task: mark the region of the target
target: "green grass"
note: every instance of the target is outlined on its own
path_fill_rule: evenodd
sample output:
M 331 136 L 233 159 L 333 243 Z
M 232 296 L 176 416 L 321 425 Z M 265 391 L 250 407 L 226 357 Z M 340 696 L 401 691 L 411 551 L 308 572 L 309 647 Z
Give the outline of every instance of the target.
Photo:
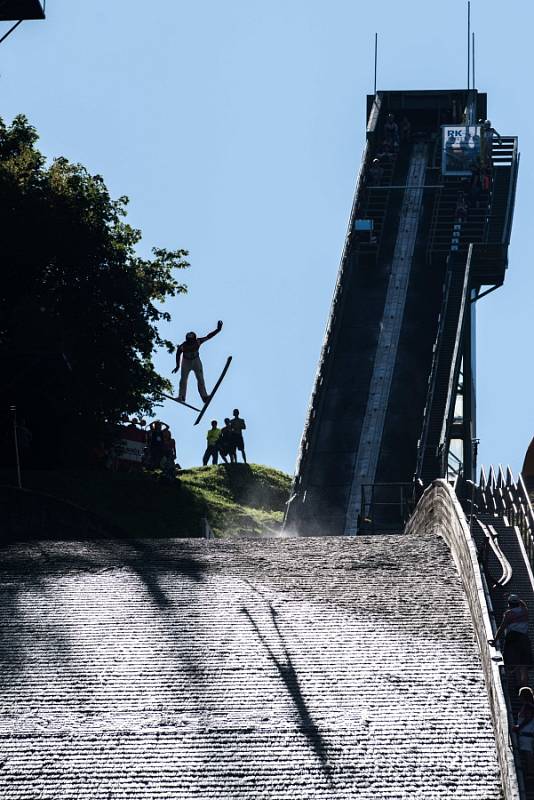
M 176 480 L 169 484 L 162 482 L 157 474 L 145 473 L 113 473 L 93 471 L 28 471 L 23 474 L 24 486 L 76 504 L 96 513 L 108 522 L 135 536 L 197 536 L 202 534 L 202 518 L 206 517 L 216 536 L 223 537 L 246 533 L 258 534 L 279 529 L 290 490 L 290 477 L 280 471 L 259 465 L 236 464 L 194 468 L 180 471 Z

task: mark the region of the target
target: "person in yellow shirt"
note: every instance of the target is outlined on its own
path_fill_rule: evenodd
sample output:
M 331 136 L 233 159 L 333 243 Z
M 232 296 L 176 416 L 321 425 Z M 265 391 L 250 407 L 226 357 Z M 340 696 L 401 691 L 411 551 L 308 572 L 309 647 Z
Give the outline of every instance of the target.
M 217 443 L 222 431 L 217 426 L 217 420 L 211 420 L 211 427 L 207 433 L 207 447 L 203 457 L 203 465 L 206 466 L 211 456 L 213 465 L 218 464 L 218 450 Z

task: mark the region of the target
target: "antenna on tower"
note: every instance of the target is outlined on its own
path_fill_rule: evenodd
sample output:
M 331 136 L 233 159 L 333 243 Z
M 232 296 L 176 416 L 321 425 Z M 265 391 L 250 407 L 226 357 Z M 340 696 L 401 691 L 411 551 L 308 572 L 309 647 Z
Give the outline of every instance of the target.
M 473 81 L 473 90 L 476 86 L 475 79 L 475 35 L 473 31 Z
M 470 87 L 471 60 L 470 48 L 471 42 L 470 19 L 470 0 L 468 0 L 467 7 L 467 89 L 469 93 Z
M 377 57 L 378 39 L 378 35 L 379 34 L 375 33 L 374 56 L 374 95 L 376 95 L 377 83 Z

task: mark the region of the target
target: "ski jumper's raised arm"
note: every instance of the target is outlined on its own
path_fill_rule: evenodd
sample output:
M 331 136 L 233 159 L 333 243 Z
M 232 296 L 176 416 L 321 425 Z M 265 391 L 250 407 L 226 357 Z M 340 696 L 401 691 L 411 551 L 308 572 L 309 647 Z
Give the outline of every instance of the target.
M 220 332 L 223 326 L 223 325 L 222 321 L 218 321 L 216 329 L 206 335 L 205 337 L 201 337 L 197 339 L 199 345 L 203 344 L 203 343 L 212 338 Z

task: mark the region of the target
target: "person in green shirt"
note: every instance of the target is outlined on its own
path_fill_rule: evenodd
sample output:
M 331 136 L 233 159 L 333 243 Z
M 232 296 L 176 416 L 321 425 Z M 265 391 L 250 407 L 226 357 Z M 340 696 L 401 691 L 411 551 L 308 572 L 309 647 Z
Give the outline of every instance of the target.
M 217 420 L 211 420 L 211 427 L 207 433 L 207 447 L 203 457 L 203 465 L 206 466 L 211 456 L 213 465 L 218 464 L 218 450 L 217 443 L 222 431 L 217 426 Z

